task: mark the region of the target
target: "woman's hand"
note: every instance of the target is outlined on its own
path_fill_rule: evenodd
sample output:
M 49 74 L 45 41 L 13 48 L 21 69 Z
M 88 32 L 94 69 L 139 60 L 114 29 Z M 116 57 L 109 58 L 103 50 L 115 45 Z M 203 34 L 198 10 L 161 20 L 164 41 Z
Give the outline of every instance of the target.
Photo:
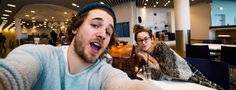
M 149 54 L 147 52 L 139 51 L 137 54 L 139 58 L 141 58 L 143 61 L 144 59 L 146 63 L 157 64 L 158 64 L 157 60 L 154 58 Z
M 154 58 L 149 54 L 145 52 L 141 51 L 140 50 L 137 54 L 137 55 L 140 59 L 146 61 L 144 62 L 148 63 L 151 68 L 158 69 L 160 68 L 158 63 L 156 59 Z

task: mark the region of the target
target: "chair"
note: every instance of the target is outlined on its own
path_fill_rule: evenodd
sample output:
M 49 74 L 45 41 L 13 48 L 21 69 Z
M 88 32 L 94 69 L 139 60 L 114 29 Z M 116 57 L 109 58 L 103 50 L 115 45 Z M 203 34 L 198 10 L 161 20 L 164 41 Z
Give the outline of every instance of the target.
M 236 53 L 235 55 L 236 51 L 236 47 L 225 46 L 221 46 L 221 61 L 224 62 L 228 63 L 234 67 L 236 67 Z
M 215 44 L 222 44 L 223 43 L 222 40 L 203 40 L 202 43 Z
M 199 58 L 206 59 L 210 59 L 210 51 L 208 45 L 186 45 L 186 57 Z
M 112 66 L 121 70 L 127 73 L 130 78 L 133 79 L 139 79 L 136 75 L 137 72 L 135 72 L 135 66 L 137 62 L 135 58 L 135 46 L 131 45 L 113 45 L 108 51 L 108 52 L 113 58 L 113 64 Z
M 235 69 L 236 67 L 236 56 L 235 51 L 236 53 L 236 47 L 225 46 L 221 46 L 221 60 L 222 62 L 226 62 L 226 63 L 230 64 L 231 68 L 231 80 L 232 78 L 231 83 L 234 85 L 236 85 L 235 82 L 236 84 L 236 78 L 233 74 L 233 69 Z
M 186 58 L 186 61 L 189 63 L 201 72 L 210 80 L 221 86 L 225 90 L 231 90 L 230 77 L 230 73 L 229 64 L 222 62 L 213 61 L 204 59 L 194 58 Z

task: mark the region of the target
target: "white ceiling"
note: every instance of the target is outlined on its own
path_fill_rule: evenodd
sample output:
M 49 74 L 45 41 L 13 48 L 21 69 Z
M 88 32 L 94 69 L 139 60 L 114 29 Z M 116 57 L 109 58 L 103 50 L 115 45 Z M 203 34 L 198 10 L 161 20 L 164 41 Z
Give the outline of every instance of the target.
M 71 19 L 72 15 L 77 12 L 75 11 L 61 6 L 49 4 L 30 4 L 25 6 L 18 12 L 17 13 L 14 17 L 15 18 L 19 18 L 23 20 L 32 20 L 32 17 L 34 17 L 36 21 L 45 21 L 43 20 L 48 19 L 48 21 L 66 21 L 66 19 Z M 31 13 L 32 10 L 36 11 L 34 12 L 36 13 Z M 29 15 L 29 17 L 24 16 L 26 15 Z M 67 14 L 64 14 L 64 12 L 67 12 Z M 54 19 L 51 18 L 54 17 Z

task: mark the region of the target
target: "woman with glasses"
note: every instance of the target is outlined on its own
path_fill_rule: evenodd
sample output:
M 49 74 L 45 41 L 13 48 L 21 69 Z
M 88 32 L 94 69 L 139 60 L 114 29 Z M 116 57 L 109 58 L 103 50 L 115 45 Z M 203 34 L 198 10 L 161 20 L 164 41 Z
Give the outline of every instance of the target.
M 135 39 L 136 42 L 138 47 L 138 50 L 136 50 L 136 54 L 139 58 L 139 62 L 138 65 L 139 69 L 145 65 L 149 65 L 147 66 L 151 67 L 151 79 L 158 80 L 166 79 L 168 80 L 175 79 L 187 81 L 192 82 L 203 85 L 209 87 L 219 89 L 221 90 L 222 88 L 216 84 L 208 80 L 204 75 L 189 64 L 173 50 L 167 46 L 164 42 L 157 42 L 154 37 L 152 33 L 148 30 L 144 29 L 144 27 L 139 25 L 135 25 L 134 27 Z

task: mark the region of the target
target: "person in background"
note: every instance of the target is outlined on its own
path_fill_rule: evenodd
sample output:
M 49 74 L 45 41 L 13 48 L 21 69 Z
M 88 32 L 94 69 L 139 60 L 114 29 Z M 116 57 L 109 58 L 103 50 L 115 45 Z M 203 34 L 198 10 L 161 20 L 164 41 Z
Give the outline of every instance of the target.
M 63 32 L 61 31 L 60 30 L 59 37 L 61 40 L 62 36 L 64 36 Z
M 4 52 L 6 52 L 6 48 L 5 45 L 6 37 L 2 34 L 4 33 L 0 33 L 0 50 L 1 54 L 4 49 Z
M 159 42 L 153 41 L 155 40 L 153 34 L 148 30 L 144 29 L 144 27 L 140 25 L 134 26 L 140 28 L 133 28 L 138 30 L 134 30 L 135 36 L 135 40 L 138 46 L 139 51 L 138 49 L 136 53 L 136 54 L 140 59 L 141 60 L 138 66 L 140 68 L 147 64 L 153 69 L 151 69 L 152 75 L 151 73 L 151 78 L 155 80 L 160 80 L 165 79 L 169 80 L 174 79 L 187 81 L 192 82 L 209 87 L 214 88 L 221 90 L 224 89 L 213 82 L 208 80 L 204 75 L 189 64 L 173 50 L 167 46 L 164 42 L 159 41 Z
M 57 34 L 53 29 L 51 33 L 50 32 L 52 40 L 52 45 L 55 46 L 56 46 L 57 38 Z
M 0 60 L 0 88 L 3 88 L 7 90 L 66 90 L 64 89 L 73 90 L 161 90 L 159 86 L 150 81 L 131 80 L 127 75 L 127 74 L 118 69 L 114 68 L 103 59 L 99 59 L 100 55 L 104 52 L 105 49 L 115 43 L 115 32 L 114 28 L 116 23 L 116 18 L 114 13 L 110 6 L 104 4 L 96 3 L 92 3 L 87 5 L 80 9 L 75 17 L 74 17 L 70 26 L 69 32 L 72 32 L 73 36 L 71 43 L 67 46 L 56 47 L 49 45 L 40 45 L 26 44 L 18 47 L 8 54 L 6 58 Z

